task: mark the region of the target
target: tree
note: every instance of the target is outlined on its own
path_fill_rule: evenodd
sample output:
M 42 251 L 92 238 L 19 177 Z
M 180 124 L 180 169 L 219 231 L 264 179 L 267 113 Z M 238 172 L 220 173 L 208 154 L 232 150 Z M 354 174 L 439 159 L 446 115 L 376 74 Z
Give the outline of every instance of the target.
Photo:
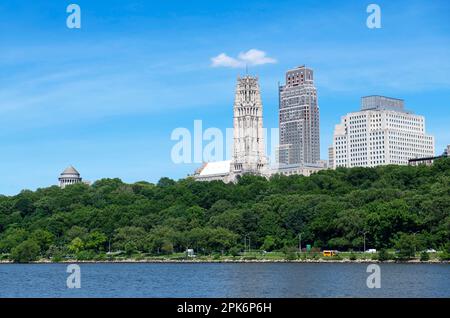
M 238 248 L 237 247 L 233 247 L 229 250 L 229 254 L 234 257 L 239 256 L 240 252 Z
M 35 193 L 29 190 L 24 190 L 18 195 L 17 195 L 15 204 L 14 206 L 15 210 L 20 211 L 23 216 L 29 215 L 29 214 L 33 213 L 34 209 L 33 202 L 34 204 L 35 197 Z
M 42 254 L 46 252 L 50 246 L 54 243 L 54 239 L 55 239 L 54 235 L 48 231 L 41 229 L 37 229 L 39 230 L 35 230 L 30 236 L 30 239 L 34 240 L 39 246 L 40 248 L 40 253 Z
M 207 253 L 216 252 L 221 252 L 226 251 L 236 244 L 238 237 L 238 235 L 234 233 L 229 230 L 222 228 L 215 228 L 206 227 L 202 228 L 195 228 L 190 231 L 186 233 L 187 245 L 197 250 L 200 250 Z
M 138 251 L 138 249 L 136 243 L 133 241 L 128 241 L 124 244 L 123 248 L 125 252 L 128 256 L 130 256 Z
M 175 231 L 169 227 L 164 226 L 154 228 L 150 231 L 147 237 L 148 245 L 151 252 L 159 254 L 162 250 L 163 245 L 167 245 L 168 243 L 172 244 L 172 248 L 174 248 L 174 243 L 176 240 L 177 236 Z
M 236 233 L 242 233 L 244 232 L 242 224 L 243 222 L 243 211 L 238 209 L 231 209 L 225 211 L 221 213 L 215 214 L 210 217 L 208 225 L 212 227 L 222 227 L 226 229 L 230 230 Z
M 389 259 L 389 255 L 387 250 L 383 248 L 384 249 L 381 249 L 378 253 L 378 260 L 381 261 L 385 261 Z
M 422 253 L 421 251 L 420 257 L 420 261 L 428 261 L 430 258 L 429 254 L 425 251 L 423 251 Z
M 78 237 L 76 237 L 69 243 L 68 248 L 69 251 L 74 254 L 77 254 L 84 249 L 84 244 L 82 240 Z
M 442 253 L 440 257 L 443 260 L 450 260 L 450 242 L 448 242 L 443 246 L 443 250 Z
M 351 246 L 351 244 L 347 239 L 342 237 L 337 237 L 339 238 L 333 238 L 329 240 L 327 245 L 332 249 L 346 250 L 347 249 Z
M 405 233 L 401 233 L 398 238 L 394 241 L 395 243 L 395 247 L 398 251 L 398 255 L 399 259 L 409 259 L 415 256 L 416 246 L 415 238 L 414 235 L 407 234 Z
M 21 243 L 26 240 L 28 235 L 26 230 L 22 228 L 10 228 L 2 235 L 2 239 L 0 241 L 0 251 L 4 253 L 9 253 L 13 248 L 17 246 Z
M 161 251 L 165 254 L 172 254 L 174 249 L 173 246 L 174 245 L 170 242 L 165 242 L 162 244 Z
M 39 244 L 35 241 L 31 239 L 29 239 L 21 243 L 16 247 L 12 249 L 11 254 L 11 259 L 16 262 L 22 263 L 26 263 L 37 260 L 40 250 Z
M 158 187 L 164 188 L 172 186 L 173 186 L 177 183 L 175 181 L 169 178 L 165 177 L 164 177 L 160 179 L 157 184 Z
M 74 225 L 76 226 L 73 226 L 66 232 L 65 237 L 66 237 L 68 241 L 72 241 L 73 239 L 77 237 L 81 239 L 82 240 L 86 239 L 88 234 L 88 230 L 86 228 L 78 226 Z
M 66 252 L 66 250 L 65 248 L 61 246 L 51 245 L 48 249 L 45 256 L 55 262 L 58 262 L 62 260 Z
M 142 252 L 146 250 L 148 245 L 147 240 L 147 233 L 144 229 L 140 227 L 130 226 L 126 226 L 116 230 L 116 234 L 114 236 L 114 245 L 113 243 L 114 248 L 121 250 L 127 250 L 127 244 L 129 249 L 133 246 L 133 252 L 138 251 L 142 251 Z
M 296 255 L 297 249 L 294 247 L 285 247 L 283 248 L 283 252 L 285 255 L 285 259 L 288 260 L 295 260 L 297 257 L 297 253 Z
M 95 251 L 99 251 L 104 250 L 106 242 L 108 240 L 105 234 L 99 231 L 93 231 L 87 236 L 85 246 L 86 249 L 91 249 Z
M 221 252 L 227 250 L 233 246 L 237 242 L 238 235 L 229 230 L 222 228 L 217 228 L 215 229 L 208 229 L 206 234 L 207 238 L 207 248 L 213 251 Z
M 202 208 L 196 205 L 189 208 L 185 212 L 187 220 L 194 226 L 201 226 L 204 222 L 203 223 L 205 213 L 205 209 Z
M 275 245 L 275 238 L 272 236 L 266 236 L 264 240 L 264 242 L 262 246 L 261 245 L 261 249 L 267 251 L 271 251 Z

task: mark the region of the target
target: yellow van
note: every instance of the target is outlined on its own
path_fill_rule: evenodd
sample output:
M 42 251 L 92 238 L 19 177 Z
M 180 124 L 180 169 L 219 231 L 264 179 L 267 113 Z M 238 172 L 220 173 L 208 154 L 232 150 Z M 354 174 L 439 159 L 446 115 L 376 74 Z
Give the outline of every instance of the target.
M 337 255 L 337 251 L 333 250 L 324 250 L 323 252 L 323 256 L 326 257 L 331 257 Z

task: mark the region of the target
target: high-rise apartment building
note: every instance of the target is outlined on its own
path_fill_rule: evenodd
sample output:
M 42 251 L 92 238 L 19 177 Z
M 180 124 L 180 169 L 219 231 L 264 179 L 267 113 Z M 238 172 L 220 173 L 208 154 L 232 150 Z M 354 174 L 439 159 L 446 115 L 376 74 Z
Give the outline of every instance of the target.
M 404 100 L 380 96 L 368 96 L 362 98 L 360 111 L 350 113 L 342 117 L 341 123 L 335 126 L 333 145 L 329 152 L 333 155 L 330 161 L 333 168 L 340 167 L 371 167 L 390 164 L 407 165 L 410 158 L 433 156 L 435 151 L 434 142 L 434 137 L 426 134 L 425 127 L 425 117 L 404 110 Z
M 285 85 L 279 87 L 279 125 L 280 133 L 279 138 L 278 159 L 280 165 L 303 164 L 316 164 L 320 159 L 320 141 L 319 118 L 319 110 L 316 89 L 314 85 L 314 75 L 313 70 L 304 66 L 301 66 L 286 72 L 285 81 Z

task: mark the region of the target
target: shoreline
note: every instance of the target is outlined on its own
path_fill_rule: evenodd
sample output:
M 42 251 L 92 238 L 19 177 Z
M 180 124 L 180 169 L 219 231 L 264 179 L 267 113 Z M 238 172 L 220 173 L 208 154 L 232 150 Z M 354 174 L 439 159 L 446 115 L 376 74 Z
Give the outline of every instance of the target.
M 27 263 L 16 263 L 12 261 L 6 261 L 4 260 L 0 261 L 0 265 L 5 264 L 73 264 L 77 263 L 84 264 L 206 264 L 215 263 L 220 264 L 229 263 L 227 264 L 240 263 L 302 263 L 317 264 L 321 263 L 340 264 L 366 264 L 373 263 L 388 264 L 386 263 L 395 264 L 450 264 L 450 261 L 442 260 L 431 260 L 427 261 L 413 260 L 402 261 L 398 260 L 389 260 L 383 261 L 366 259 L 362 260 L 350 260 L 346 259 L 340 260 L 325 260 L 321 259 L 317 260 L 268 260 L 270 259 L 252 260 L 226 259 L 222 260 L 178 260 L 164 259 L 160 260 L 156 259 L 152 260 L 152 259 L 137 260 L 131 259 L 125 259 L 121 260 L 65 260 L 57 262 L 54 262 L 50 260 L 44 260 L 34 261 Z

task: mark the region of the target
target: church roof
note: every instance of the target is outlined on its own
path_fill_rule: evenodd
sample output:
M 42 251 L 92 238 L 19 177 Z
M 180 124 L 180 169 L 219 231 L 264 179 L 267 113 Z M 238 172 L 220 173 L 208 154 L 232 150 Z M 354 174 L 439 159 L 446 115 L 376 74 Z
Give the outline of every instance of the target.
M 212 175 L 225 174 L 230 172 L 230 168 L 231 160 L 226 160 L 228 161 L 209 162 L 204 165 L 200 172 L 200 176 Z
M 66 168 L 62 173 L 62 175 L 70 174 L 71 175 L 80 175 L 80 173 L 72 166 L 70 166 Z

